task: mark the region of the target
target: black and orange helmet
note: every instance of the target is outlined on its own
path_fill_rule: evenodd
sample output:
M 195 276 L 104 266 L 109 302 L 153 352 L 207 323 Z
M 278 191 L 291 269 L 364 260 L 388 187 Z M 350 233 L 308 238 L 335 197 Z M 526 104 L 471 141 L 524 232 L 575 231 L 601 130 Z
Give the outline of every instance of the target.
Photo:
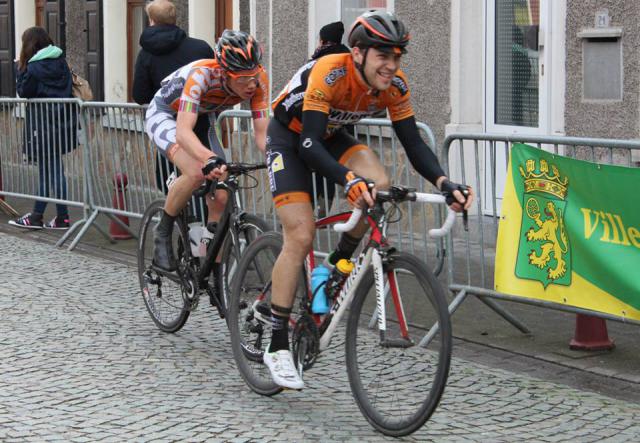
M 256 39 L 246 32 L 225 29 L 215 46 L 215 56 L 219 64 L 224 70 L 233 72 L 240 71 L 253 71 L 261 69 L 262 49 Z
M 351 47 L 367 48 L 372 47 L 384 51 L 398 51 L 401 53 L 406 53 L 406 46 L 408 45 L 410 38 L 408 30 L 402 22 L 396 18 L 395 14 L 382 10 L 367 12 L 358 17 L 352 26 L 349 33 L 348 42 Z

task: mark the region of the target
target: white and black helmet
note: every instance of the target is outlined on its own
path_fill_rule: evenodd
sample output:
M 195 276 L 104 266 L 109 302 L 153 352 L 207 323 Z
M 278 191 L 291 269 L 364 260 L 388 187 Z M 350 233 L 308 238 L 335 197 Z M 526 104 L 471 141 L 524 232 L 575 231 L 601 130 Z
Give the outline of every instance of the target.
M 215 57 L 222 68 L 228 71 L 250 71 L 255 70 L 261 67 L 262 49 L 260 45 L 254 37 L 247 33 L 242 31 L 228 30 L 227 28 L 222 34 L 215 47 Z

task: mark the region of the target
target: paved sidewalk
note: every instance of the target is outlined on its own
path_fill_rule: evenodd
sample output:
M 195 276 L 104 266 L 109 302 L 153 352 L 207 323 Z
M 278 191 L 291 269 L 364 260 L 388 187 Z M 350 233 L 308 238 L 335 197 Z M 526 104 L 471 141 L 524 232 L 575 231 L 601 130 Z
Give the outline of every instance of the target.
M 610 352 L 586 352 L 570 350 L 568 344 L 574 333 L 576 315 L 547 309 L 514 303 L 500 303 L 531 329 L 531 334 L 522 334 L 474 297 L 469 297 L 452 317 L 454 335 L 459 341 L 455 353 L 469 354 L 474 361 L 479 360 L 507 369 L 529 373 L 542 378 L 582 388 L 587 387 L 598 392 L 640 402 L 640 327 L 608 321 L 609 336 L 615 340 L 616 348 Z M 135 265 L 136 240 L 126 240 L 111 244 L 92 227 L 79 244 L 76 250 Z M 7 225 L 9 217 L 0 210 L 0 232 L 6 232 L 16 236 L 34 239 L 53 244 L 62 234 L 46 230 L 29 232 Z M 8 202 L 22 213 L 29 211 L 34 204 L 28 200 L 11 198 Z M 108 231 L 108 218 L 101 216 L 95 221 Z M 72 221 L 80 220 L 81 215 L 77 209 L 71 208 Z M 132 229 L 137 232 L 137 220 L 131 218 Z
M 184 329 L 174 336 L 159 332 L 148 317 L 138 290 L 135 269 L 130 265 L 51 247 L 51 245 L 0 233 L 0 269 L 3 277 L 0 286 L 0 441 L 297 441 L 386 441 L 385 437 L 373 431 L 357 409 L 350 392 L 343 360 L 343 344 L 337 340 L 307 375 L 307 387 L 303 392 L 282 394 L 271 398 L 258 397 L 247 389 L 234 367 L 224 322 L 215 317 L 212 309 L 204 305 L 192 315 Z M 454 357 L 448 388 L 439 408 L 425 427 L 405 441 L 640 441 L 640 408 L 637 402 L 625 401 Z

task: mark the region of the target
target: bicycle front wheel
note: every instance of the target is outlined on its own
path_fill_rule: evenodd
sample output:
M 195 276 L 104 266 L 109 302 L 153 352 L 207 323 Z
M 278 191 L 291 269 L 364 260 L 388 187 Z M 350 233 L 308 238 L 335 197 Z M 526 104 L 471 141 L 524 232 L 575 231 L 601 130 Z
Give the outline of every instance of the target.
M 153 238 L 155 229 L 162 215 L 165 200 L 156 200 L 147 207 L 141 222 L 137 255 L 139 280 L 144 303 L 153 321 L 160 330 L 170 333 L 176 332 L 184 326 L 190 314 L 189 306 L 182 285 L 156 272 L 151 266 L 154 248 Z M 177 218 L 173 231 L 174 250 L 180 255 L 187 242 L 182 237 L 178 220 Z
M 451 327 L 446 301 L 442 287 L 425 264 L 414 256 L 402 253 L 392 253 L 384 266 L 383 280 L 384 316 L 377 304 L 378 298 L 373 272 L 369 271 L 357 289 L 350 312 L 346 335 L 346 361 L 351 389 L 361 411 L 369 422 L 382 433 L 393 436 L 404 436 L 416 431 L 427 421 L 436 408 L 443 393 L 448 375 L 452 348 Z M 425 348 L 419 344 L 429 328 L 437 322 L 441 325 L 439 335 Z

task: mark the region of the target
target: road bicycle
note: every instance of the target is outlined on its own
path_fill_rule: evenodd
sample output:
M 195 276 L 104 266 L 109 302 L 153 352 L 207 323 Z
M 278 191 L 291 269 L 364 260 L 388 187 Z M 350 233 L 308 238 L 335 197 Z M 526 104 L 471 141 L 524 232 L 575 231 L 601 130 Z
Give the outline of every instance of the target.
M 151 317 L 159 329 L 165 332 L 175 333 L 184 326 L 191 312 L 197 308 L 201 295 L 208 294 L 211 304 L 216 307 L 220 317 L 225 318 L 227 314 L 228 299 L 227 295 L 241 255 L 248 244 L 270 228 L 262 218 L 243 212 L 240 197 L 240 190 L 255 187 L 257 180 L 249 173 L 266 168 L 265 164 L 227 163 L 227 180 L 219 182 L 208 181 L 202 188 L 194 192 L 195 198 L 211 198 L 211 188 L 227 191 L 228 197 L 221 219 L 204 227 L 201 223 L 190 223 L 194 218 L 188 204 L 175 219 L 172 242 L 178 265 L 176 272 L 168 272 L 153 265 L 153 232 L 161 217 L 164 205 L 163 199 L 152 202 L 146 209 L 141 222 L 137 255 L 139 281 L 145 305 Z M 189 231 L 199 229 L 209 238 L 204 229 L 213 234 L 212 239 L 201 246 Z M 221 257 L 221 281 L 216 284 L 212 269 L 217 256 Z M 241 186 L 240 179 L 243 175 L 256 182 L 251 186 Z M 197 256 L 199 247 L 206 250 L 202 257 Z
M 419 193 L 405 186 L 393 186 L 387 191 L 378 191 L 373 207 L 366 211 L 366 220 L 371 229 L 363 250 L 354 261 L 356 265 L 334 298 L 328 315 L 314 315 L 311 310 L 312 294 L 308 284 L 316 260 L 312 250 L 308 255 L 297 286 L 296 299 L 289 326 L 294 359 L 300 372 L 310 370 L 321 352 L 329 348 L 332 339 L 338 331 L 345 334 L 346 363 L 351 390 L 362 413 L 375 428 L 387 435 L 398 436 L 408 435 L 422 426 L 436 409 L 445 387 L 448 375 L 452 348 L 451 326 L 444 290 L 428 266 L 413 255 L 398 251 L 390 245 L 386 236 L 387 225 L 400 220 L 399 202 L 446 203 L 443 195 Z M 271 338 L 269 306 L 271 294 L 271 269 L 282 247 L 282 236 L 269 231 L 256 239 L 246 250 L 239 263 L 230 298 L 229 323 L 234 358 L 243 378 L 253 391 L 263 395 L 274 395 L 284 389 L 274 383 L 267 368 L 262 362 L 264 351 Z M 323 218 L 316 222 L 317 229 L 333 228 L 342 232 L 350 231 L 361 217 L 360 209 Z M 443 228 L 429 230 L 432 237 L 444 237 L 456 221 L 455 213 L 449 209 Z M 429 343 L 421 339 L 435 322 L 439 324 L 439 334 Z

